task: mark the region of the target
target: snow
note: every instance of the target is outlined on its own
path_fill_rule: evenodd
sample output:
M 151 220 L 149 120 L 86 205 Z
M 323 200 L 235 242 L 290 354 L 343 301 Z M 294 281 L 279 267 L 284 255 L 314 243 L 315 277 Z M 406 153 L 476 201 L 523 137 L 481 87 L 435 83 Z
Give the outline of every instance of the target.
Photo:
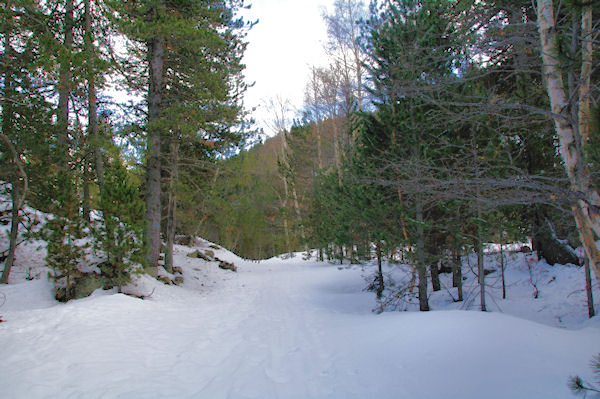
M 144 300 L 110 291 L 97 290 L 91 297 L 62 304 L 54 301 L 43 263 L 43 246 L 38 243 L 20 246 L 11 285 L 0 286 L 6 301 L 0 309 L 0 384 L 3 398 L 303 398 L 512 398 L 572 398 L 566 382 L 574 374 L 593 381 L 589 360 L 600 351 L 600 324 L 597 317 L 588 322 L 582 269 L 574 266 L 549 266 L 536 260 L 534 270 L 540 292 L 539 299 L 533 299 L 526 253 L 507 256 L 508 300 L 500 299 L 497 271 L 488 276 L 491 313 L 476 312 L 475 278 L 465 265 L 465 294 L 473 293 L 464 304 L 452 302 L 445 290 L 431 295 L 432 312 L 372 312 L 378 307 L 374 293 L 363 290 L 376 265 L 335 265 L 303 260 L 301 255 L 288 259 L 275 258 L 258 263 L 243 260 L 223 249 L 209 248 L 210 243 L 199 240 L 194 248 L 175 246 L 175 264 L 182 267 L 185 283 L 180 287 L 163 284 L 147 276 L 141 276 L 125 291 L 138 295 L 151 295 Z M 214 251 L 216 257 L 236 264 L 238 273 L 219 269 L 217 263 L 185 256 L 197 248 Z M 405 268 L 386 264 L 385 275 L 402 278 Z M 495 268 L 497 259 L 490 253 L 487 267 Z M 451 287 L 448 275 L 441 276 L 444 286 Z

